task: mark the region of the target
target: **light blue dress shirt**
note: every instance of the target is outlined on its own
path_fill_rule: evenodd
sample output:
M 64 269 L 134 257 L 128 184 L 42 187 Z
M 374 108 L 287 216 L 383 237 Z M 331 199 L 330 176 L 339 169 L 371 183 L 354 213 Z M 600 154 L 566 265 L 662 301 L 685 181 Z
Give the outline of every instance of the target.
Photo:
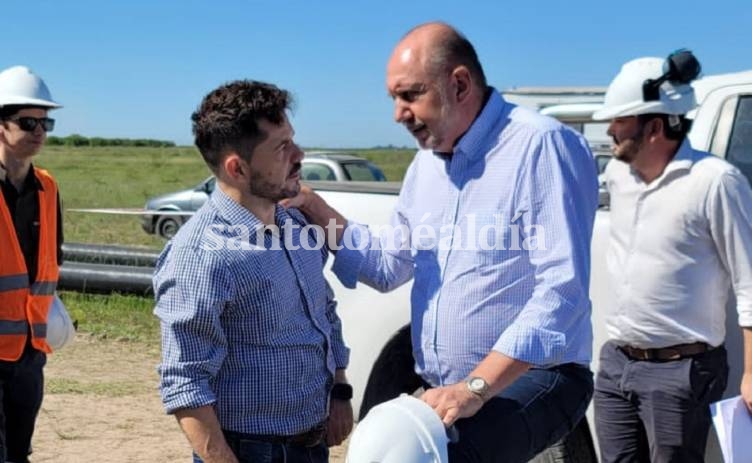
M 332 292 L 322 273 L 328 250 L 316 247 L 316 236 L 301 229 L 284 226 L 286 222 L 306 223 L 299 211 L 277 206 L 275 220 L 283 234 L 275 245 L 271 233 L 261 233 L 261 244 L 255 231 L 263 223 L 217 188 L 207 202 L 180 230 L 159 257 L 154 278 L 156 303 L 155 314 L 160 318 L 162 335 L 161 394 L 166 411 L 213 405 L 223 429 L 250 434 L 291 435 L 308 429 L 324 420 L 328 412 L 328 398 L 335 369 L 347 367 L 349 351 L 345 346 Z M 246 249 L 240 248 L 240 240 L 247 243 Z
M 597 175 L 593 157 L 583 137 L 555 120 L 504 101 L 494 90 L 483 110 L 456 145 L 451 157 L 421 149 L 407 171 L 392 222 L 393 232 L 382 230 L 377 237 L 361 224 L 349 223 L 342 240 L 345 247 L 337 252 L 333 270 L 346 287 L 356 287 L 357 280 L 385 292 L 414 279 L 411 297 L 413 349 L 417 372 L 434 387 L 462 381 L 493 350 L 540 367 L 572 362 L 589 365 L 592 348 L 591 304 L 589 298 L 590 243 L 597 204 Z

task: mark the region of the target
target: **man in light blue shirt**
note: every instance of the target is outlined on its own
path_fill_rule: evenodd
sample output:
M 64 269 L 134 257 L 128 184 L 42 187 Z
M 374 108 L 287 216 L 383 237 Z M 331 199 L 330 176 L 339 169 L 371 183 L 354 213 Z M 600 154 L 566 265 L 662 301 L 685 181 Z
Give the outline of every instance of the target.
M 589 369 L 592 344 L 589 296 L 589 251 L 597 200 L 597 176 L 594 162 L 584 138 L 556 121 L 506 102 L 486 81 L 471 43 L 447 24 L 431 23 L 413 29 L 399 42 L 387 66 L 387 86 L 395 106 L 395 119 L 412 133 L 422 147 L 407 171 L 394 216 L 392 231 L 374 237 L 365 226 L 348 222 L 309 189 L 289 203 L 299 205 L 312 221 L 324 227 L 333 218 L 339 226 L 334 271 L 346 287 L 353 287 L 359 281 L 386 292 L 414 279 L 411 299 L 413 348 L 416 370 L 429 388 L 422 397 L 448 425 L 456 423 L 460 441 L 449 446 L 450 461 L 514 462 L 526 461 L 568 433 L 584 414 L 592 394 L 592 374 Z

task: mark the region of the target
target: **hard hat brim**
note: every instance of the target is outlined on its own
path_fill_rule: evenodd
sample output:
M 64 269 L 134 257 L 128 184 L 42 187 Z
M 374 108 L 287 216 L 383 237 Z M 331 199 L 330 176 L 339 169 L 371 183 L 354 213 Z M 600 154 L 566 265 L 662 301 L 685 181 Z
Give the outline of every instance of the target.
M 63 106 L 53 101 L 33 98 L 23 97 L 6 96 L 5 98 L 0 99 L 0 107 L 12 105 L 24 105 L 46 107 L 44 108 L 55 109 L 62 108 Z
M 671 114 L 664 103 L 660 101 L 650 102 L 637 101 L 626 104 L 611 107 L 604 105 L 600 109 L 593 112 L 592 119 L 596 121 L 602 121 L 609 120 L 620 117 L 626 117 L 652 113 Z

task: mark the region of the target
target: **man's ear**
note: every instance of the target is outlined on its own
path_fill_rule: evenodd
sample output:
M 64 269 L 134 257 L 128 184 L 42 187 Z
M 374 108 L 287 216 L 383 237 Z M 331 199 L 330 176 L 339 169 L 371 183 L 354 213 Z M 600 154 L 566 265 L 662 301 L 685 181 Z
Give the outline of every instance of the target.
M 233 180 L 238 180 L 243 177 L 246 173 L 246 169 L 242 160 L 236 153 L 229 153 L 222 161 L 222 166 L 226 173 L 229 178 Z
M 655 117 L 648 122 L 649 126 L 647 128 L 647 134 L 650 139 L 654 140 L 658 137 L 662 137 L 664 133 L 664 120 L 658 117 Z
M 472 87 L 472 78 L 469 71 L 466 66 L 462 65 L 454 69 L 452 73 L 452 78 L 454 82 L 454 86 L 455 96 L 458 102 L 464 102 L 470 95 Z

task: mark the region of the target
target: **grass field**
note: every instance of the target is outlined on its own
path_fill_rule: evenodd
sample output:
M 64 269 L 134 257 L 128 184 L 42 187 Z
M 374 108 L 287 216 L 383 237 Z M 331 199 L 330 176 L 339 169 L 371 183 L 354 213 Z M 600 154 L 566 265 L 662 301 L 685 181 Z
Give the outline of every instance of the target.
M 161 238 L 148 235 L 140 228 L 140 216 L 118 216 L 67 211 L 74 208 L 142 208 L 147 199 L 156 195 L 187 188 L 198 183 L 210 174 L 196 149 L 192 147 L 151 148 L 145 147 L 64 147 L 53 146 L 45 148 L 35 161 L 38 166 L 49 169 L 58 182 L 64 208 L 64 233 L 66 242 L 136 245 L 160 249 L 165 244 Z M 389 180 L 401 180 L 413 154 L 410 150 L 359 150 L 357 154 L 372 161 L 381 167 Z
M 54 146 L 45 148 L 35 160 L 35 165 L 49 170 L 58 181 L 64 210 L 64 233 L 66 242 L 106 244 L 137 245 L 160 250 L 166 242 L 162 239 L 145 233 L 140 227 L 140 216 L 119 216 L 68 211 L 74 208 L 141 208 L 149 197 L 186 188 L 196 184 L 208 176 L 209 172 L 196 149 L 192 147 L 151 148 L 147 147 L 75 147 Z M 100 337 L 157 344 L 159 338 L 157 321 L 151 313 L 153 302 L 152 298 L 118 295 L 96 295 L 65 292 L 62 296 L 74 319 L 78 320 L 80 329 Z M 389 181 L 402 180 L 405 171 L 413 156 L 413 150 L 356 150 L 357 154 L 372 161 L 383 169 Z

